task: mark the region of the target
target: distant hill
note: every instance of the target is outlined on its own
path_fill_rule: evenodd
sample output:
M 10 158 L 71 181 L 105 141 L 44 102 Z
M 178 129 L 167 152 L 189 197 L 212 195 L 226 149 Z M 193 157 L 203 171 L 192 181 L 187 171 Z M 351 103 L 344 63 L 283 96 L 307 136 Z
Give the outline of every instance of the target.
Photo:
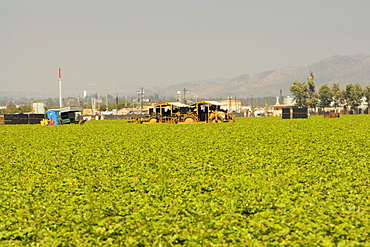
M 226 99 L 230 93 L 235 98 L 241 98 L 278 96 L 281 89 L 284 96 L 290 95 L 289 87 L 296 81 L 304 82 L 312 71 L 315 77 L 316 91 L 321 86 L 326 83 L 331 86 L 333 82 L 338 82 L 343 90 L 347 84 L 359 82 L 363 86 L 370 85 L 370 55 L 360 54 L 356 55 L 338 55 L 327 58 L 307 66 L 301 67 L 287 67 L 275 70 L 271 70 L 256 74 L 243 74 L 231 79 L 221 78 L 191 82 L 186 82 L 169 86 L 151 87 L 145 87 L 145 96 L 152 96 L 156 94 L 161 97 L 176 97 L 176 92 L 185 88 L 189 92 L 186 97 L 195 100 L 218 98 Z M 53 90 L 45 90 L 38 92 L 20 90 L 16 92 L 0 91 L 0 99 L 19 98 L 39 98 L 58 97 L 57 88 Z M 137 85 L 128 85 L 104 84 L 105 92 L 103 95 L 110 93 L 115 96 L 117 92 L 121 96 L 128 95 L 134 98 L 137 97 L 136 92 L 139 88 Z M 88 90 L 88 94 L 95 93 L 101 95 L 101 84 L 78 86 L 73 87 L 66 87 L 63 92 L 64 95 L 82 95 L 84 90 Z
M 230 80 L 221 79 L 179 84 L 174 85 L 166 88 L 150 88 L 146 91 L 151 92 L 155 92 L 160 95 L 174 96 L 177 90 L 181 90 L 185 87 L 189 92 L 188 97 L 199 98 L 225 98 L 230 94 L 239 98 L 259 97 L 272 96 L 278 96 L 281 88 L 283 95 L 290 95 L 289 88 L 295 80 L 302 82 L 307 81 L 307 78 L 311 71 L 314 73 L 316 86 L 317 91 L 321 85 L 326 83 L 330 85 L 334 82 L 338 82 L 343 90 L 345 85 L 358 82 L 364 86 L 370 84 L 370 55 L 358 54 L 356 55 L 348 55 L 344 56 L 340 55 L 333 56 L 319 61 L 313 64 L 303 67 L 288 67 L 264 72 L 256 74 L 244 74 L 236 77 Z

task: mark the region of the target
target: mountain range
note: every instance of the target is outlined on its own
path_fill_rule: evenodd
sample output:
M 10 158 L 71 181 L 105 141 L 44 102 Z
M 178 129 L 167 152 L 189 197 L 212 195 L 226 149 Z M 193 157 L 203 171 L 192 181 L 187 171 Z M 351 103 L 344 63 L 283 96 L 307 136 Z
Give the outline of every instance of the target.
M 356 55 L 338 55 L 327 58 L 310 65 L 301 67 L 287 67 L 275 70 L 271 70 L 256 74 L 243 74 L 229 80 L 225 79 L 218 79 L 176 84 L 165 88 L 157 87 L 149 88 L 145 90 L 147 95 L 154 93 L 166 96 L 175 96 L 177 91 L 186 89 L 188 93 L 186 97 L 199 99 L 204 98 L 227 98 L 230 93 L 233 97 L 242 98 L 256 97 L 279 96 L 281 89 L 284 96 L 290 95 L 289 87 L 293 84 L 294 81 L 307 82 L 307 77 L 313 72 L 317 91 L 322 84 L 328 84 L 330 87 L 334 81 L 340 84 L 341 89 L 345 89 L 345 85 L 358 82 L 363 86 L 370 84 L 370 55 L 360 54 Z
M 149 87 L 145 87 L 145 96 L 148 97 L 156 94 L 161 97 L 172 98 L 177 96 L 177 92 L 180 91 L 183 98 L 183 92 L 186 88 L 186 98 L 195 100 L 210 99 L 227 99 L 230 94 L 234 98 L 242 98 L 279 96 L 281 90 L 283 96 L 290 96 L 289 87 L 296 81 L 305 82 L 312 71 L 314 75 L 315 81 L 317 91 L 324 84 L 331 86 L 333 82 L 338 82 L 342 90 L 348 84 L 353 84 L 359 82 L 363 87 L 370 84 L 370 55 L 362 54 L 355 55 L 338 55 L 323 59 L 307 66 L 295 67 L 287 67 L 255 74 L 243 74 L 230 79 L 221 78 L 191 82 L 186 82 L 167 86 Z M 57 96 L 57 91 L 53 89 L 49 92 L 45 90 L 38 92 L 25 91 L 9 92 L 0 91 L 0 98 L 18 98 L 22 97 L 31 98 L 41 98 L 46 95 L 52 95 Z M 124 92 L 121 85 L 108 84 L 104 84 L 104 88 L 109 90 L 104 95 L 108 93 L 119 94 L 121 96 L 128 95 L 135 98 L 138 87 L 134 85 L 126 86 Z M 97 85 L 82 86 L 80 85 L 63 90 L 65 95 L 82 95 L 83 90 L 99 94 L 102 86 L 97 84 Z

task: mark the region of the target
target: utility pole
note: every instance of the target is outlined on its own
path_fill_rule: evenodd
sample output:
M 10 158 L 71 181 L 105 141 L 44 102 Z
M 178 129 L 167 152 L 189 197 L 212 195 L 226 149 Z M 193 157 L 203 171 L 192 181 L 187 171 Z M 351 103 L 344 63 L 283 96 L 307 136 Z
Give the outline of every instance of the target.
M 230 94 L 228 95 L 229 103 L 228 111 L 231 112 L 231 103 L 232 95 Z
M 119 104 L 118 100 L 119 102 L 118 94 L 117 92 L 116 97 L 116 108 L 118 113 L 118 102 Z
M 183 100 L 184 100 L 184 104 L 186 104 L 186 95 L 187 91 L 185 87 L 183 90 L 184 95 Z
M 109 109 L 109 104 L 108 97 L 108 93 L 106 96 L 106 111 L 110 110 Z
M 138 102 L 140 106 L 140 115 L 143 110 L 143 103 L 144 93 L 144 89 L 142 86 L 138 92 L 137 91 L 138 95 Z
M 62 76 L 61 72 L 61 68 L 58 68 L 58 72 L 59 86 L 59 105 L 61 109 L 63 106 L 62 98 L 61 85 L 61 80 Z
M 283 98 L 282 93 L 282 89 L 280 89 L 280 101 L 282 105 L 283 103 Z
M 100 111 L 100 106 L 101 100 L 100 100 L 98 95 L 96 93 L 96 95 L 97 99 L 96 97 L 97 105 L 97 111 L 101 112 Z
M 91 98 L 92 106 L 93 115 L 95 115 L 96 111 L 96 98 Z
M 142 113 L 143 109 L 143 103 L 144 93 L 144 89 L 142 86 L 140 89 L 141 94 L 140 103 L 141 103 L 140 106 L 140 115 Z

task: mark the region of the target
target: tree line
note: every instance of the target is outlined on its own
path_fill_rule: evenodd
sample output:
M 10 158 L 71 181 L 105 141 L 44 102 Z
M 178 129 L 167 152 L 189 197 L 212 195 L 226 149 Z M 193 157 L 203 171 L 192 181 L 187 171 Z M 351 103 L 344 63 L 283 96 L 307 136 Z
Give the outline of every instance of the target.
M 343 90 L 340 89 L 339 83 L 333 82 L 331 86 L 327 84 L 322 85 L 316 93 L 316 87 L 313 73 L 311 72 L 306 82 L 294 81 L 292 87 L 291 85 L 289 89 L 294 98 L 295 105 L 299 107 L 306 107 L 314 111 L 318 108 L 323 110 L 327 107 L 335 107 L 343 106 L 347 110 L 352 110 L 357 108 L 361 103 L 364 99 L 370 106 L 370 85 L 367 85 L 364 89 L 359 82 L 352 84 L 347 84 Z

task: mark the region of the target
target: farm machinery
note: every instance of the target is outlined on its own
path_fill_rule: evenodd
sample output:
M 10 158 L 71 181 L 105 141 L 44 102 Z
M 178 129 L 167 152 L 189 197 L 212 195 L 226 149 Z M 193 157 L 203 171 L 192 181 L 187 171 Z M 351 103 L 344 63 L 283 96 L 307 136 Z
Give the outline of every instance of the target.
M 228 112 L 227 110 L 221 109 L 222 103 L 215 101 L 201 101 L 191 105 L 195 107 L 195 111 L 199 122 L 212 123 L 230 122 L 234 122 L 234 118 L 233 114 Z
M 215 101 L 201 101 L 190 105 L 185 104 L 178 102 L 168 102 L 161 104 L 157 105 L 149 110 L 149 118 L 148 123 L 212 123 L 229 122 L 233 122 L 234 118 L 233 114 L 229 113 L 225 110 L 221 109 L 222 103 Z
M 193 107 L 192 107 L 188 105 L 177 102 L 165 102 L 167 103 L 160 104 L 149 110 L 149 118 L 148 122 L 151 123 L 194 123 L 198 121 L 197 117 L 192 110 Z

